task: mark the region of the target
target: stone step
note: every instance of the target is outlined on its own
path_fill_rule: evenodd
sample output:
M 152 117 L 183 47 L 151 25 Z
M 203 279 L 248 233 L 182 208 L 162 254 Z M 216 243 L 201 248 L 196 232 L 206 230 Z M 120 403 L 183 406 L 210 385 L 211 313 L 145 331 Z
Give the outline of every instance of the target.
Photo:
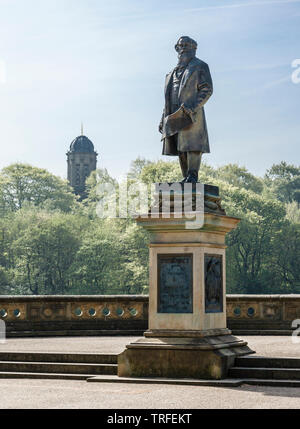
M 191 385 L 202 386 L 228 387 L 238 387 L 242 384 L 242 380 L 234 379 L 213 380 L 195 379 L 183 379 L 161 378 L 141 377 L 137 378 L 133 377 L 119 377 L 115 375 L 100 375 L 98 376 L 90 377 L 86 379 L 87 382 L 106 383 L 124 383 L 147 384 L 153 384 L 176 385 L 183 385 L 187 386 Z
M 23 362 L 45 362 L 68 363 L 83 363 L 106 364 L 117 364 L 118 354 L 107 354 L 85 353 L 71 353 L 57 352 L 53 353 L 49 352 L 25 352 L 17 351 L 15 352 L 0 352 L 0 361 Z
M 0 379 L 46 379 L 69 380 L 86 380 L 92 376 L 91 374 L 72 374 L 52 373 L 46 373 L 36 372 L 38 373 L 30 372 L 10 372 L 0 371 Z
M 289 329 L 258 329 L 260 328 L 254 329 L 246 329 L 248 330 L 242 329 L 230 328 L 232 332 L 233 335 L 242 336 L 258 336 L 256 335 L 263 336 L 288 336 L 292 335 L 293 330 Z
M 188 385 L 220 387 L 238 387 L 244 384 L 265 386 L 282 387 L 300 387 L 300 380 L 291 380 L 285 379 L 281 380 L 267 379 L 252 379 L 243 378 L 239 379 L 235 378 L 228 378 L 221 380 L 212 380 L 190 379 L 180 379 L 158 378 L 132 378 L 120 377 L 113 375 L 108 376 L 102 375 L 90 377 L 86 379 L 87 382 L 106 383 L 125 383 L 148 384 L 180 385 L 190 386 Z
M 251 379 L 268 379 L 285 380 L 300 380 L 300 369 L 288 368 L 270 368 L 236 367 L 232 367 L 229 371 L 228 376 L 231 378 L 246 379 L 244 378 Z
M 300 369 L 300 358 L 286 357 L 287 358 L 273 357 L 253 356 L 249 357 L 245 356 L 246 357 L 240 357 L 236 358 L 235 363 L 235 367 L 262 368 L 289 368 Z
M 142 330 L 81 330 L 77 330 L 59 330 L 49 331 L 45 330 L 41 331 L 36 330 L 34 331 L 19 331 L 7 330 L 6 334 L 7 338 L 15 338 L 38 337 L 45 337 L 60 336 L 58 337 L 65 336 L 67 337 L 72 336 L 105 336 L 143 336 L 143 334 L 146 329 Z
M 284 379 L 280 380 L 270 379 L 247 379 L 246 378 L 242 379 L 242 384 L 254 385 L 258 386 L 283 387 L 300 387 L 300 380 L 292 380 Z M 89 380 L 88 378 L 87 381 Z
M 43 373 L 77 374 L 85 374 L 96 375 L 100 374 L 111 375 L 117 374 L 117 364 L 104 364 L 82 363 L 71 363 L 41 362 L 27 362 L 17 361 L 13 362 L 9 361 L 0 361 L 0 372 L 20 372 Z

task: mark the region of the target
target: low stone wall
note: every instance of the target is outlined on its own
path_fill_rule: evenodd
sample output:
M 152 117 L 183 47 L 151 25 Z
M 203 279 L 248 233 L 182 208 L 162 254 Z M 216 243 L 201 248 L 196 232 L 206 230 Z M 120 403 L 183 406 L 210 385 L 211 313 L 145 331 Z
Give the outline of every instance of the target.
M 102 296 L 0 296 L 0 319 L 4 320 L 6 324 L 7 336 L 90 335 L 140 335 L 147 329 L 148 321 L 148 296 L 142 295 L 124 295 Z M 300 295 L 227 295 L 227 316 L 228 326 L 235 334 L 290 334 L 292 330 L 291 324 L 294 319 L 300 318 Z
M 234 332 L 241 334 L 247 333 L 256 334 L 268 332 L 270 334 L 290 334 L 292 331 L 292 322 L 296 319 L 300 319 L 300 295 L 295 295 L 291 294 L 289 295 L 227 295 L 227 319 L 229 328 Z
M 147 329 L 148 319 L 148 296 L 140 296 L 136 295 L 104 296 L 95 296 L 0 296 L 0 319 L 5 320 L 7 336 L 30 335 L 86 335 L 119 334 L 128 335 L 142 332 Z

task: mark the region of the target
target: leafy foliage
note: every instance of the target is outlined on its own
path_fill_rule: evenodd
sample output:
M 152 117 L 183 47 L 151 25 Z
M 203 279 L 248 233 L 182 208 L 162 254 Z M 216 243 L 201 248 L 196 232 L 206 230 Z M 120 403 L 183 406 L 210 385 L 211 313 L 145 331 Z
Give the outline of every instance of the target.
M 92 173 L 87 182 L 88 198 L 79 203 L 66 182 L 44 170 L 21 164 L 15 164 L 3 169 L 0 176 L 0 294 L 104 294 L 123 293 L 127 294 L 148 293 L 148 234 L 131 219 L 102 219 L 97 216 L 97 205 L 101 196 L 98 183 L 109 183 L 114 186 L 119 184 L 104 170 L 98 170 Z M 300 293 L 300 211 L 299 207 L 300 183 L 300 168 L 283 163 L 270 167 L 264 178 L 256 177 L 245 168 L 232 164 L 216 168 L 203 164 L 200 171 L 200 182 L 219 186 L 223 204 L 228 215 L 242 218 L 238 228 L 227 235 L 227 291 L 233 293 Z M 132 164 L 127 177 L 129 184 L 140 182 L 149 185 L 156 182 L 171 182 L 182 180 L 178 160 L 152 162 L 138 157 Z
M 24 164 L 14 164 L 3 169 L 0 176 L 0 196 L 2 209 L 6 208 L 15 211 L 22 208 L 26 202 L 36 206 L 42 206 L 44 203 L 48 208 L 57 209 L 64 211 L 70 211 L 76 201 L 71 188 L 65 181 L 43 169 L 37 168 Z

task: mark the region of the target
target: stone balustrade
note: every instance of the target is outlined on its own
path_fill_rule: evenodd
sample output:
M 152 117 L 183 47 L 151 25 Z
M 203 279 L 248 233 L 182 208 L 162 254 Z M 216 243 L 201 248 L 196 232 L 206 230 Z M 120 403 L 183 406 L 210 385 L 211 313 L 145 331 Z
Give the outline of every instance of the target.
M 147 329 L 148 321 L 148 295 L 117 295 L 77 296 L 68 296 L 0 296 L 0 317 L 6 324 L 7 336 L 90 335 L 140 335 Z M 228 327 L 238 334 L 289 334 L 292 329 L 292 321 L 300 317 L 300 295 L 227 295 L 227 317 Z

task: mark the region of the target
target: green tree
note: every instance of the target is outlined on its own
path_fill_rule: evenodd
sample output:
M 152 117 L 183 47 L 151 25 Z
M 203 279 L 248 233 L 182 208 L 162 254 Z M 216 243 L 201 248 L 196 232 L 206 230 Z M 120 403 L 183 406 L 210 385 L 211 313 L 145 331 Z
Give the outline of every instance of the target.
M 227 265 L 229 290 L 242 293 L 264 293 L 268 287 L 268 281 L 271 281 L 269 274 L 269 261 L 271 245 L 274 236 L 284 223 L 285 213 L 285 208 L 283 204 L 278 201 L 267 199 L 251 191 L 231 186 L 227 184 L 219 183 L 223 199 L 227 214 L 242 218 L 238 227 L 227 236 L 228 251 L 227 252 L 228 256 Z
M 14 164 L 2 169 L 0 176 L 0 206 L 9 210 L 15 211 L 23 207 L 27 203 L 37 206 L 42 206 L 46 204 L 48 208 L 55 209 L 59 209 L 63 211 L 70 211 L 74 206 L 76 199 L 70 187 L 67 182 L 43 169 L 24 164 Z
M 277 291 L 272 288 L 272 293 L 280 292 L 289 293 L 300 293 L 300 267 L 299 263 L 300 259 L 300 224 L 293 224 L 286 222 L 280 230 L 276 231 L 270 250 L 270 267 L 278 289 Z
M 144 166 L 139 177 L 141 181 L 147 184 L 150 184 L 162 182 L 177 182 L 182 180 L 182 176 L 180 168 L 178 161 L 165 162 L 161 160 L 148 164 Z
M 129 178 L 127 179 L 132 179 L 134 180 L 139 178 L 142 171 L 146 166 L 151 164 L 151 161 L 147 160 L 144 158 L 138 157 L 137 159 L 131 162 L 130 170 L 127 176 Z
M 109 273 L 112 273 L 114 266 L 118 265 L 120 257 L 118 252 L 119 242 L 118 238 L 109 225 L 110 221 L 97 219 L 91 222 L 83 237 L 73 265 L 74 273 L 74 286 L 77 293 L 86 294 L 92 293 L 97 294 L 101 294 L 110 293 L 112 280 Z
M 216 174 L 219 179 L 239 188 L 243 188 L 257 193 L 261 193 L 263 189 L 263 181 L 252 174 L 244 167 L 241 167 L 236 164 L 228 164 L 217 169 Z
M 274 164 L 267 172 L 265 176 L 265 183 L 268 188 L 271 195 L 276 198 L 283 202 L 289 203 L 296 200 L 299 205 L 300 203 L 300 168 L 282 161 L 280 164 Z
M 298 202 L 294 201 L 290 203 L 287 203 L 286 206 L 286 218 L 293 224 L 300 224 L 300 208 Z
M 92 221 L 82 240 L 82 242 L 74 262 L 75 284 L 76 291 L 82 294 L 95 293 L 95 294 L 134 293 L 141 293 L 147 288 L 148 282 L 148 259 L 147 234 L 131 220 L 113 219 L 98 219 Z
M 15 254 L 15 261 L 14 280 L 17 285 L 21 284 L 27 288 L 30 293 L 37 294 L 63 294 L 70 290 L 70 280 L 71 268 L 80 244 L 80 223 L 74 215 L 60 212 L 48 212 L 37 209 L 21 209 L 15 216 L 15 229 L 19 230 L 19 234 L 15 234 L 15 239 L 12 244 Z

